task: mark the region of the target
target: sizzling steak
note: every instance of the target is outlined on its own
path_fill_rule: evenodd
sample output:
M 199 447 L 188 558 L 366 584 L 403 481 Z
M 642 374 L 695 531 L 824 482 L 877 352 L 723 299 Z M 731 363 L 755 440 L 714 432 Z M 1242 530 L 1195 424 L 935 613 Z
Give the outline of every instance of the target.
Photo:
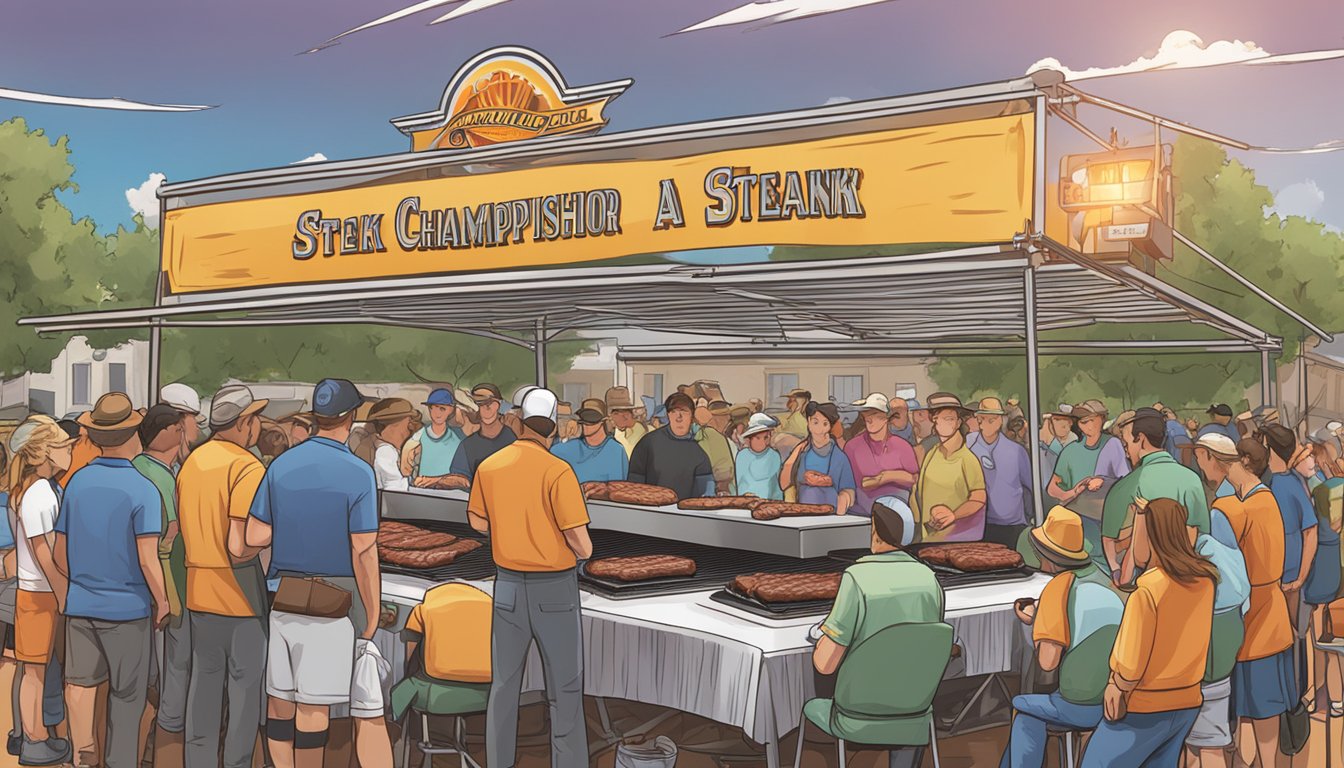
M 669 555 L 647 555 L 643 556 L 602 558 L 588 561 L 585 567 L 586 572 L 594 578 L 609 579 L 625 582 L 632 582 L 663 578 L 693 576 L 696 572 L 696 562 L 688 558 Z

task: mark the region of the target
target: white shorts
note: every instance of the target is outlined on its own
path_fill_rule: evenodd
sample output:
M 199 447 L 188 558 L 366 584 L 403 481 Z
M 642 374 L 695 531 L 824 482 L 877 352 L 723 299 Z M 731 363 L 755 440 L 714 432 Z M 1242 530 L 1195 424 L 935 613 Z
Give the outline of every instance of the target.
M 266 683 L 268 696 L 298 704 L 325 706 L 350 703 L 355 651 L 355 629 L 349 618 L 318 618 L 276 611 L 270 613 L 270 633 L 267 662 Z
M 1231 718 L 1231 678 L 1201 686 L 1201 692 L 1204 700 L 1194 725 L 1186 740 L 1186 745 L 1195 749 L 1213 749 L 1224 748 L 1232 744 Z

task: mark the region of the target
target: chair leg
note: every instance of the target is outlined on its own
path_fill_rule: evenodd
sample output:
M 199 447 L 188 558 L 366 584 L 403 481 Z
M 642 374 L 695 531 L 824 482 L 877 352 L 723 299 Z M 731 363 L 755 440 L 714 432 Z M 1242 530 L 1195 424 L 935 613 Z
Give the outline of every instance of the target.
M 412 735 L 412 718 L 407 717 L 405 721 L 405 726 L 401 735 L 402 745 L 402 758 L 400 764 L 400 768 L 410 768 L 409 763 L 411 751 Z
M 847 757 L 846 752 L 846 745 L 844 739 L 837 739 L 838 756 L 839 764 L 839 768 L 846 768 Z
M 431 746 L 429 724 L 429 718 L 427 713 L 421 713 L 421 748 L 423 759 L 421 768 L 433 768 L 432 760 L 433 756 L 427 751 Z
M 940 758 L 935 725 L 931 717 L 930 722 L 930 749 L 932 753 L 934 768 L 941 768 L 940 763 Z
M 1075 768 L 1074 755 L 1074 734 L 1071 732 L 1064 734 L 1064 740 L 1066 752 L 1066 768 Z
M 797 736 L 797 744 L 794 768 L 801 768 L 801 760 L 804 744 L 804 739 L 807 720 L 805 716 L 801 716 Z

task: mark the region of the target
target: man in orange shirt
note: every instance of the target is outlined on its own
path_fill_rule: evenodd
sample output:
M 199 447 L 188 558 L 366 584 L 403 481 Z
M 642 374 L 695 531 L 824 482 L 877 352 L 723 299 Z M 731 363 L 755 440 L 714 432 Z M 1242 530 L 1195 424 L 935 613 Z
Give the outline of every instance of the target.
M 1123 768 L 1145 766 L 1178 766 L 1185 742 L 1196 720 L 1202 704 L 1201 683 L 1207 667 L 1218 569 L 1194 550 L 1187 527 L 1188 511 L 1178 502 L 1167 498 L 1145 503 L 1141 499 L 1136 513 L 1145 517 L 1150 559 L 1127 603 L 1111 657 L 1111 676 L 1103 697 L 1104 719 L 1095 731 L 1083 759 L 1083 768 Z
M 257 556 L 260 549 L 245 546 L 245 528 L 249 510 L 264 475 L 263 464 L 247 449 L 256 444 L 261 425 L 259 414 L 268 401 L 255 399 L 247 386 L 230 385 L 220 389 L 211 402 L 209 419 L 213 437 L 186 458 L 178 478 L 180 534 L 184 542 L 187 573 L 186 601 L 191 626 L 192 654 L 187 703 L 185 758 L 187 765 L 213 765 L 219 762 L 219 736 L 226 689 L 230 708 L 222 764 L 227 768 L 244 768 L 250 766 L 259 732 L 267 642 L 265 578 Z
M 519 439 L 482 461 L 475 474 L 467 510 L 474 529 L 489 534 L 496 568 L 491 641 L 493 676 L 487 710 L 487 749 L 492 767 L 511 768 L 515 763 L 518 706 L 524 668 L 531 644 L 535 639 L 543 662 L 543 673 L 550 709 L 552 765 L 586 765 L 589 760 L 583 706 L 583 644 L 576 562 L 592 555 L 592 544 L 587 531 L 589 518 L 577 478 L 569 464 L 548 452 L 556 424 L 557 397 L 551 391 L 538 387 L 528 389 L 521 401 L 523 432 Z

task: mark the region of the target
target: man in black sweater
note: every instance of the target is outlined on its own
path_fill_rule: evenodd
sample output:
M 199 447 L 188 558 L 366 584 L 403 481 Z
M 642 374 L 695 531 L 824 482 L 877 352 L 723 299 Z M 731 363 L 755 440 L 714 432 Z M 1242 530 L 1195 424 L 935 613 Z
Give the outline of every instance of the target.
M 695 439 L 693 428 L 694 401 L 688 396 L 679 392 L 669 396 L 665 402 L 668 424 L 650 432 L 635 446 L 630 459 L 628 477 L 630 481 L 662 486 L 674 490 L 679 500 L 691 497 L 716 495 L 712 467 L 708 457 Z

